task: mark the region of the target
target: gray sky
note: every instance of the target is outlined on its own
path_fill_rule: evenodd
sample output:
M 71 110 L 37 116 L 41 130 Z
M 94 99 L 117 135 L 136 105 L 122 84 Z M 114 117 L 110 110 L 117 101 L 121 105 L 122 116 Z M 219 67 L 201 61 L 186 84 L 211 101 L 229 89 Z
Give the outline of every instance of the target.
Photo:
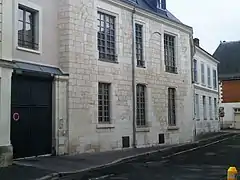
M 167 9 L 172 13 L 185 24 L 189 25 L 189 26 L 193 27 L 194 33 L 194 37 L 198 37 L 200 40 L 200 46 L 212 54 L 215 50 L 221 41 L 233 41 L 240 40 L 240 13 L 239 9 L 240 5 L 240 0 L 227 0 L 229 1 L 223 0 L 167 0 Z

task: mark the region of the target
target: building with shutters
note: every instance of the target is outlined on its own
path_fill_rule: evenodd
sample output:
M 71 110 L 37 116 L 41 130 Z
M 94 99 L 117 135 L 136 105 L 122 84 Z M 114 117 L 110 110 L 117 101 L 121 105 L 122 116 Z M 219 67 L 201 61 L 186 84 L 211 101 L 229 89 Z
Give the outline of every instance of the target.
M 233 128 L 240 129 L 240 96 L 239 92 L 240 88 L 240 71 L 239 67 L 240 49 L 240 41 L 232 41 L 228 42 L 224 41 L 219 44 L 219 45 L 213 55 L 219 62 L 220 60 L 219 71 L 219 77 L 220 99 L 220 107 L 224 108 L 224 112 L 225 114 L 223 118 L 221 118 L 221 122 L 222 128 Z
M 0 153 L 1 167 L 11 163 L 11 158 L 19 158 L 32 156 L 72 154 L 87 152 L 95 152 L 135 147 L 144 147 L 169 144 L 174 144 L 192 141 L 193 137 L 193 98 L 191 70 L 193 51 L 192 28 L 184 24 L 166 9 L 166 0 L 25 0 L 9 0 L 3 2 L 2 11 L 5 24 L 2 24 L 2 40 L 1 51 L 4 64 L 0 70 L 1 74 L 1 102 L 6 106 L 1 106 L 0 133 Z
M 202 48 L 201 48 L 199 43 L 199 39 L 195 38 L 194 40 L 196 51 L 193 61 L 193 70 L 194 92 L 194 111 L 195 131 L 196 135 L 206 133 L 220 131 L 220 123 L 218 115 L 218 101 L 219 97 L 218 88 L 218 75 L 217 71 L 219 62 L 210 54 Z

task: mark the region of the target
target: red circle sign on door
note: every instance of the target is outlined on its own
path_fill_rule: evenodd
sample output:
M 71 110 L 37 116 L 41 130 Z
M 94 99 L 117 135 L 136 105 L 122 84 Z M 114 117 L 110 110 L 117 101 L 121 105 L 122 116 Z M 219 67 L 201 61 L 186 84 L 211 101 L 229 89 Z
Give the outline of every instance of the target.
M 20 118 L 20 117 L 19 113 L 13 113 L 13 119 L 14 121 L 18 121 Z

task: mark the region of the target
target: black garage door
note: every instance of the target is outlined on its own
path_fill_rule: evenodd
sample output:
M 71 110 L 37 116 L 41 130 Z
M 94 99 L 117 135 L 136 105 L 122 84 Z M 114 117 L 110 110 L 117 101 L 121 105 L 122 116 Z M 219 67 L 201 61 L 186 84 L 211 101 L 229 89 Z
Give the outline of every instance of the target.
M 28 76 L 22 76 L 13 74 L 12 81 L 11 123 L 11 142 L 13 146 L 13 152 L 14 158 L 18 158 L 35 156 L 47 154 L 51 154 L 52 144 L 52 79 L 48 78 L 40 78 Z

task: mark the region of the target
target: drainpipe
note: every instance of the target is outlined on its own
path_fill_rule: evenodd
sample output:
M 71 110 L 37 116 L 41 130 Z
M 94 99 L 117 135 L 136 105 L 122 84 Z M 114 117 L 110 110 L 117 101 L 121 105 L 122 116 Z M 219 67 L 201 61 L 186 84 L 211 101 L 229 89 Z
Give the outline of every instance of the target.
M 191 78 L 193 90 L 193 108 L 195 105 L 195 95 L 194 76 L 193 67 L 194 69 L 193 65 L 193 61 L 195 53 L 195 45 L 193 41 L 193 36 L 190 37 L 191 53 Z M 197 134 L 196 129 L 196 125 L 195 112 L 193 112 L 194 130 L 193 128 L 193 141 L 197 140 L 196 139 Z
M 132 110 L 133 114 L 132 113 L 133 118 L 133 122 L 132 120 L 133 126 L 132 126 L 133 128 L 133 145 L 132 143 L 133 148 L 136 148 L 136 87 L 135 70 L 135 43 L 134 45 L 135 41 L 134 37 L 135 29 L 134 22 L 135 6 L 132 11 L 132 19 L 131 17 L 132 25 L 132 100 L 133 106 Z

